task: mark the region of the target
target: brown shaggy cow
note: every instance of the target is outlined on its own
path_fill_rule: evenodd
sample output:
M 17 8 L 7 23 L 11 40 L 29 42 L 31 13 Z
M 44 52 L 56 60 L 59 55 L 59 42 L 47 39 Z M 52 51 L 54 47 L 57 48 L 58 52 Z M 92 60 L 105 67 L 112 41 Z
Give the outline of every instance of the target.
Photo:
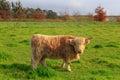
M 90 42 L 90 39 L 88 38 L 82 38 L 69 35 L 65 35 L 61 36 L 63 35 L 55 36 L 50 36 L 38 34 L 36 34 L 32 36 L 31 41 L 32 54 L 31 61 L 32 67 L 34 70 L 37 66 L 39 62 L 40 63 L 44 66 L 46 66 L 45 59 L 46 58 L 59 59 L 63 59 L 62 65 L 60 66 L 64 67 L 65 64 L 66 66 L 68 71 L 71 71 L 70 66 L 70 61 L 74 59 L 79 59 L 79 54 L 83 53 L 84 50 L 86 45 Z

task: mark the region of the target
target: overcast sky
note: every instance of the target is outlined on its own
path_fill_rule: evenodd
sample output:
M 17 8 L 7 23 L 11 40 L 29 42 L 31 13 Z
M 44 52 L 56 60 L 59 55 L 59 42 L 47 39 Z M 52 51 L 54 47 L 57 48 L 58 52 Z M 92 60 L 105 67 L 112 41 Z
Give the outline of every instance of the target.
M 11 2 L 19 1 L 21 2 L 23 7 L 29 7 L 38 8 L 38 7 L 42 9 L 53 10 L 59 13 L 62 12 L 69 11 L 69 13 L 73 14 L 75 12 L 80 12 L 78 13 L 83 14 L 94 13 L 95 8 L 100 5 L 105 8 L 103 9 L 107 11 L 107 15 L 120 15 L 120 0 L 6 0 L 9 1 L 13 1 Z

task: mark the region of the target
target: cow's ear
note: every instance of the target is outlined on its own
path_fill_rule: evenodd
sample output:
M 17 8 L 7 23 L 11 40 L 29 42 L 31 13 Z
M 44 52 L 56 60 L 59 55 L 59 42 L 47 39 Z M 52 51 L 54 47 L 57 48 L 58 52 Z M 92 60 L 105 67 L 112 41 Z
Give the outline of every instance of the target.
M 75 44 L 75 43 L 74 39 L 69 39 L 68 42 L 69 40 L 69 44 L 74 46 Z
M 85 44 L 89 44 L 91 39 L 93 38 L 86 38 L 85 40 Z

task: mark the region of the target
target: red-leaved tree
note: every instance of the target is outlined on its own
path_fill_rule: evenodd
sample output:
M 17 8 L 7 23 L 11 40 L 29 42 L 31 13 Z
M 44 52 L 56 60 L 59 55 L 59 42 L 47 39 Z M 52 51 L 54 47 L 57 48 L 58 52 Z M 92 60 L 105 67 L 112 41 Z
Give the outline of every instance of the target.
M 34 18 L 35 17 L 37 19 L 45 19 L 45 14 L 42 12 L 35 12 Z
M 96 15 L 94 17 L 96 22 L 97 21 L 106 21 L 106 11 L 102 10 L 105 9 L 100 6 L 98 6 L 95 10 Z
M 0 0 L 0 17 L 4 19 L 5 19 L 9 18 L 10 14 L 10 3 L 8 1 L 4 0 Z

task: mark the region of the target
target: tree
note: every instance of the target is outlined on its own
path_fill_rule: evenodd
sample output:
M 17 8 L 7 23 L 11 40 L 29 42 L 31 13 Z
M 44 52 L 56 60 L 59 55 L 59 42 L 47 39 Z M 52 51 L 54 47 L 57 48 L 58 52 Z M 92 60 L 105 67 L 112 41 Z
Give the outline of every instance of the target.
M 20 1 L 13 3 L 12 1 L 12 13 L 14 18 L 21 18 L 25 17 L 25 8 L 24 10 Z
M 58 17 L 57 13 L 51 10 L 48 10 L 46 13 L 46 18 L 51 19 L 56 19 Z
M 81 21 L 82 18 L 79 12 L 77 11 L 76 13 L 75 11 L 73 16 L 75 19 L 75 21 Z
M 9 17 L 10 13 L 10 3 L 8 1 L 4 0 L 0 0 L 0 16 L 5 19 Z
M 8 1 L 4 0 L 0 0 L 0 10 L 10 10 L 10 3 Z
M 94 21 L 94 15 L 91 13 L 89 13 L 88 16 L 88 21 Z
M 60 14 L 60 18 L 65 21 L 69 20 L 70 18 L 70 16 L 68 12 L 65 12 Z
M 95 16 L 95 20 L 98 21 L 105 21 L 106 19 L 106 12 L 102 9 L 105 9 L 100 6 L 98 6 L 95 10 L 96 15 Z
M 27 18 L 34 18 L 34 16 L 35 10 L 32 8 L 28 8 L 26 9 L 26 13 L 25 13 Z
M 39 8 L 38 8 L 35 10 L 41 12 L 43 11 Z
M 37 19 L 45 19 L 45 15 L 44 12 L 41 12 L 43 11 L 39 8 L 37 8 L 34 13 L 34 17 Z
M 118 17 L 117 20 L 117 22 L 120 22 L 120 17 Z

